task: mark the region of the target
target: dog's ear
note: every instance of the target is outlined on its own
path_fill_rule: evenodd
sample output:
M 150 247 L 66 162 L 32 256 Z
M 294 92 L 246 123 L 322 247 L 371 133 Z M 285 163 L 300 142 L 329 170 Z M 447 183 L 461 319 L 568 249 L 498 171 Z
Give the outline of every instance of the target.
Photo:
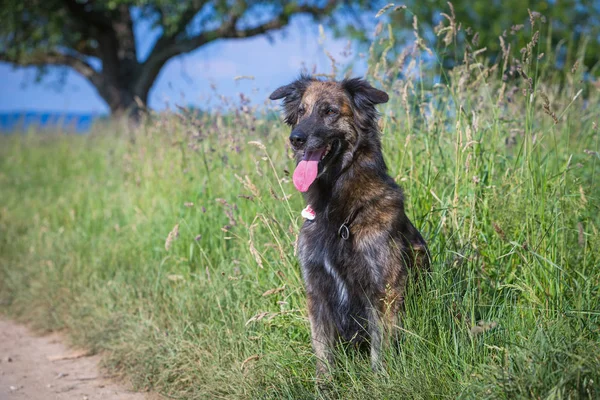
M 273 92 L 269 97 L 270 100 L 278 100 L 286 97 L 291 95 L 292 94 L 294 90 L 293 83 L 291 84 L 280 87 Z
M 288 125 L 292 126 L 296 124 L 298 119 L 298 109 L 305 91 L 308 87 L 315 79 L 308 75 L 302 74 L 300 78 L 288 85 L 276 89 L 269 97 L 269 99 L 274 100 L 284 99 L 283 103 L 285 115 L 285 121 Z
M 354 78 L 352 79 L 347 79 L 342 82 L 342 86 L 352 97 L 358 107 L 361 108 L 368 103 L 372 105 L 385 103 L 390 99 L 387 93 L 373 87 L 366 81 L 360 78 Z
M 269 97 L 270 100 L 277 100 L 288 97 L 296 95 L 302 95 L 310 83 L 315 80 L 309 75 L 305 74 L 301 74 L 299 78 L 295 81 L 287 85 L 280 87 L 273 92 Z
M 377 121 L 378 115 L 375 105 L 385 103 L 389 100 L 389 96 L 385 92 L 373 87 L 365 80 L 357 78 L 346 79 L 341 83 L 343 88 L 351 97 L 354 109 L 354 119 L 358 126 L 364 131 L 378 131 Z

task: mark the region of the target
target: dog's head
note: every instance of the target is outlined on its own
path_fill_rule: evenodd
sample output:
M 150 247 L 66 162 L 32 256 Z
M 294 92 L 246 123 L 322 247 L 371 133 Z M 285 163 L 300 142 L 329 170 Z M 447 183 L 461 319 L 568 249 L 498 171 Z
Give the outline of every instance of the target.
M 270 95 L 271 100 L 284 99 L 285 122 L 292 127 L 290 140 L 298 165 L 294 173 L 294 184 L 298 190 L 305 192 L 316 179 L 336 165 L 342 169 L 351 161 L 354 151 L 362 140 L 371 139 L 377 135 L 377 113 L 374 105 L 387 102 L 389 98 L 386 93 L 373 87 L 367 82 L 358 78 L 344 80 L 340 82 L 332 81 L 321 81 L 303 74 L 299 79 L 288 85 L 279 88 Z

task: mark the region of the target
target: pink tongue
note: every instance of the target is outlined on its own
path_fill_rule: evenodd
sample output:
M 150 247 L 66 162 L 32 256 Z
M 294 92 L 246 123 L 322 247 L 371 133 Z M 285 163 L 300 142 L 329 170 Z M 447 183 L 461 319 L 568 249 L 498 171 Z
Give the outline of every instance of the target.
M 294 184 L 297 189 L 302 192 L 306 192 L 317 176 L 318 172 L 318 164 L 325 149 L 321 150 L 307 151 L 304 156 L 303 160 L 299 163 L 294 172 L 293 179 Z

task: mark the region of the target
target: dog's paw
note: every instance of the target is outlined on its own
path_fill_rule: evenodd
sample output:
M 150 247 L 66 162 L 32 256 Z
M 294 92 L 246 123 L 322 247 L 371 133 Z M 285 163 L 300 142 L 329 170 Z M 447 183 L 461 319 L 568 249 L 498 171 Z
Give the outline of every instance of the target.
M 371 365 L 371 369 L 373 373 L 379 376 L 384 377 L 388 375 L 387 363 L 384 360 L 378 359 L 376 361 L 372 361 Z
M 322 397 L 326 398 L 330 398 L 334 390 L 334 383 L 333 376 L 329 370 L 325 372 L 321 371 L 322 372 L 317 372 L 316 379 L 315 378 L 317 391 L 321 394 Z

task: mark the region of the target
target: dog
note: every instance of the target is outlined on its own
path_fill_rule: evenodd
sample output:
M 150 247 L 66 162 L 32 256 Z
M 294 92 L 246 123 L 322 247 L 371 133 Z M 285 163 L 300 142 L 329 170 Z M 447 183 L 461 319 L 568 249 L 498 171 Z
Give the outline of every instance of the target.
M 371 86 L 367 81 L 359 78 L 331 81 L 321 80 L 302 74 L 299 79 L 274 91 L 270 96 L 271 101 L 283 99 L 285 121 L 291 128 L 289 139 L 297 164 L 293 177 L 294 186 L 303 193 L 307 206 L 302 215 L 306 218 L 299 235 L 297 247 L 306 292 L 313 350 L 317 359 L 316 377 L 330 376 L 334 364 L 333 349 L 338 341 L 369 344 L 372 370 L 382 370 L 382 346 L 395 335 L 404 301 L 405 289 L 409 268 L 424 270 L 429 269 L 429 253 L 424 239 L 405 214 L 403 191 L 388 174 L 382 150 L 376 105 L 389 101 L 388 94 Z

